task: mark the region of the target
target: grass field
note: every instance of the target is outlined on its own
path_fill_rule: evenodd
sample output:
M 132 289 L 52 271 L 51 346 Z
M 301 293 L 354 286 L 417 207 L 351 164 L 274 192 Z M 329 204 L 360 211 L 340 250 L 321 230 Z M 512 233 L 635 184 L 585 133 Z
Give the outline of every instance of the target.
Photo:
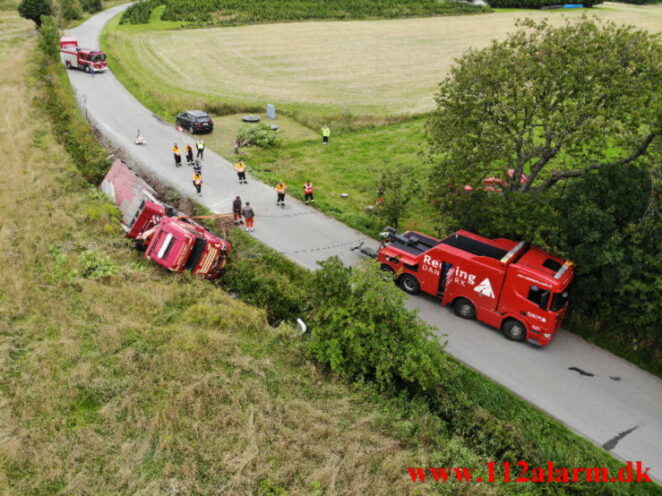
M 115 24 L 107 41 L 111 54 L 135 80 L 158 94 L 263 105 L 269 103 L 305 112 L 327 113 L 378 114 L 420 113 L 432 109 L 435 86 L 443 79 L 454 59 L 470 47 L 483 48 L 493 39 L 501 39 L 514 29 L 515 21 L 525 15 L 532 18 L 548 18 L 553 24 L 583 15 L 582 11 L 509 11 L 468 16 L 378 21 L 312 22 L 248 26 L 210 29 L 136 32 L 135 26 L 127 29 Z M 662 31 L 662 6 L 640 6 L 607 3 L 590 11 L 591 15 L 621 23 L 631 24 L 657 32 Z

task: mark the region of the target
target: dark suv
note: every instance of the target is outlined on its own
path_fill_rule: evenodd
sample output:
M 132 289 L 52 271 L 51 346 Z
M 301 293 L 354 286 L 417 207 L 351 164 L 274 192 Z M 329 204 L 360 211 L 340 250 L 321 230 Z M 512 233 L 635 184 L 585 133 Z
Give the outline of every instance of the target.
M 176 117 L 176 124 L 188 130 L 193 134 L 199 132 L 213 132 L 213 121 L 206 112 L 199 110 L 191 110 L 178 114 Z

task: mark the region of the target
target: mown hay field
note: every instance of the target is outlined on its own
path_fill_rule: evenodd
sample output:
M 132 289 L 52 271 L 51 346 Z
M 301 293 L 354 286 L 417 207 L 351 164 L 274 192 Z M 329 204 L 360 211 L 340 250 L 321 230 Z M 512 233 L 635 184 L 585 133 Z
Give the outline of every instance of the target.
M 494 39 L 501 39 L 514 30 L 516 21 L 526 16 L 535 19 L 548 18 L 554 25 L 583 15 L 583 11 L 510 11 L 468 16 L 372 21 L 286 23 L 210 29 L 138 32 L 133 28 L 110 34 L 108 40 L 112 53 L 132 79 L 161 93 L 243 103 L 264 103 L 285 104 L 295 108 L 315 108 L 322 113 L 342 112 L 381 114 L 418 113 L 431 110 L 436 86 L 448 72 L 453 61 L 471 47 L 485 47 Z M 608 3 L 589 11 L 590 15 L 620 23 L 630 24 L 655 32 L 662 32 L 662 5 L 642 6 Z

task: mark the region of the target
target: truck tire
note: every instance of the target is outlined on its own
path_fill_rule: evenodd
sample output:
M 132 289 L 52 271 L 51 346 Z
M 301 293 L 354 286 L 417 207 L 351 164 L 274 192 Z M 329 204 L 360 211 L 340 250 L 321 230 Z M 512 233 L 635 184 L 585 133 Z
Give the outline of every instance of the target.
M 85 72 L 90 73 L 92 72 L 90 67 L 91 66 L 87 65 L 85 67 Z
M 475 319 L 476 315 L 476 308 L 472 302 L 465 298 L 459 298 L 454 301 L 453 306 L 454 311 L 456 315 L 462 318 L 469 320 Z
M 69 61 L 66 61 L 65 64 L 67 70 L 71 70 L 72 68 L 72 67 Z
M 515 319 L 507 319 L 504 323 L 502 327 L 503 332 L 506 338 L 510 340 L 520 342 L 525 340 L 527 335 L 526 327 L 519 321 Z
M 417 279 L 413 276 L 409 274 L 404 274 L 398 280 L 399 284 L 403 291 L 409 294 L 414 295 L 420 292 L 420 285 Z

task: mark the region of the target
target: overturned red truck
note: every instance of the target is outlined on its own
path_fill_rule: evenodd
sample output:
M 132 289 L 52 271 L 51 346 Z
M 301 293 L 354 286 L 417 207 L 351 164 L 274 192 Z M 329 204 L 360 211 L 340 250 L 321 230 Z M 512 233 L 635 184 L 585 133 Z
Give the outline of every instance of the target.
M 63 64 L 69 69 L 80 69 L 90 73 L 103 72 L 107 70 L 107 65 L 106 56 L 103 51 L 83 48 L 79 47 L 77 38 L 73 36 L 63 36 L 60 40 L 60 57 Z
M 573 278 L 573 263 L 547 254 L 542 249 L 507 239 L 490 239 L 462 230 L 442 240 L 411 231 L 399 234 L 392 228 L 387 228 L 384 241 L 377 254 L 383 270 L 394 272 L 402 289 L 412 295 L 421 291 L 441 298 L 441 305 L 451 305 L 458 316 L 468 319 L 476 319 L 502 331 L 507 338 L 516 341 L 526 341 L 541 346 L 548 345 L 560 327 L 568 305 L 568 288 Z
M 102 182 L 101 189 L 114 200 L 122 213 L 122 225 L 128 237 L 136 240 L 136 246 L 144 251 L 145 257 L 174 272 L 190 271 L 194 274 L 209 279 L 218 278 L 226 264 L 231 248 L 230 243 L 221 237 L 207 230 L 171 207 L 162 203 L 157 200 L 155 191 L 124 164 L 121 160 L 116 160 Z

